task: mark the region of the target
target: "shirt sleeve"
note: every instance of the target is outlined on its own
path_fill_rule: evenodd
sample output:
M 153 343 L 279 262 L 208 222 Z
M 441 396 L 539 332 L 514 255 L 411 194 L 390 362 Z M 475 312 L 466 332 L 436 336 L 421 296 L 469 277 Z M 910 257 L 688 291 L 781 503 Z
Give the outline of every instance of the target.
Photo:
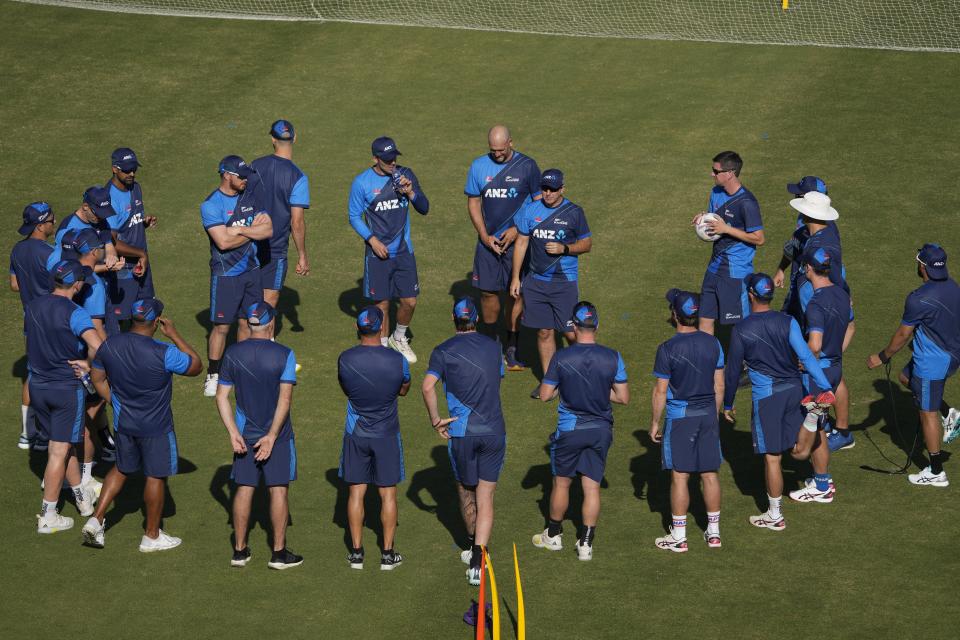
M 528 236 L 531 230 L 531 226 L 530 222 L 532 218 L 528 213 L 532 207 L 538 206 L 536 202 L 532 202 L 521 206 L 514 218 L 514 223 L 520 235 Z
M 218 384 L 226 386 L 231 386 L 234 384 L 233 365 L 233 361 L 228 349 L 224 354 L 222 358 L 218 379 Z
M 625 364 L 621 354 L 618 351 L 617 356 L 617 369 L 616 374 L 614 379 L 614 383 L 626 383 L 628 380 Z
M 101 283 L 94 281 L 89 284 L 83 303 L 83 307 L 89 314 L 93 318 L 102 319 L 105 317 L 106 303 L 106 295 L 105 286 Z
M 164 354 L 164 364 L 166 371 L 180 375 L 184 375 L 189 368 L 191 363 L 191 357 L 172 344 L 168 344 Z
M 363 218 L 367 205 L 362 184 L 359 175 L 352 184 L 348 203 L 349 223 L 358 235 L 366 242 L 373 234 Z
M 94 328 L 90 314 L 85 310 L 79 307 L 74 310 L 70 317 L 70 327 L 73 334 L 78 337 L 81 337 L 84 332 L 88 330 L 93 330 Z
M 9 265 L 9 274 L 14 275 L 15 275 L 14 261 L 13 254 L 11 253 Z
M 738 330 L 739 326 L 735 326 L 731 334 L 731 338 L 725 370 L 724 409 L 728 410 L 733 409 L 736 394 L 743 363 L 743 344 Z
M 762 219 L 758 202 L 754 198 L 750 198 L 743 201 L 741 207 L 744 223 L 744 230 L 749 233 L 763 229 Z
M 409 364 L 405 357 L 401 357 L 402 365 L 402 371 L 403 375 L 402 380 L 403 384 L 408 384 L 411 380 L 411 376 L 410 371 Z
M 91 367 L 102 370 L 106 369 L 101 360 L 101 354 L 105 351 L 106 343 L 104 343 L 98 351 L 91 363 Z
M 581 208 L 579 213 L 576 231 L 577 236 L 577 240 L 591 237 L 591 232 L 585 214 Z
M 559 374 L 558 357 L 560 353 L 558 350 L 552 357 L 546 372 L 543 377 L 542 382 L 555 387 L 559 385 Z
M 211 200 L 207 200 L 201 204 L 200 210 L 201 214 L 201 218 L 204 229 L 208 229 L 217 226 L 225 225 L 226 222 L 219 207 Z
M 542 193 L 542 189 L 540 183 L 542 174 L 536 162 L 531 157 L 530 162 L 530 168 L 527 175 L 527 187 L 530 193 L 531 200 Z
M 725 363 L 724 358 L 724 354 L 722 346 L 718 340 L 716 340 L 716 344 L 718 353 L 718 361 L 717 359 L 716 369 L 723 369 Z
M 482 179 L 479 173 L 478 164 L 475 160 L 468 171 L 464 191 L 465 194 L 470 197 L 480 197 L 483 188 Z
M 434 349 L 430 357 L 427 373 L 429 375 L 433 375 L 443 381 L 445 372 L 443 352 L 439 349 Z
M 293 350 L 289 350 L 281 376 L 280 381 L 283 383 L 296 384 L 297 381 L 296 376 L 296 358 Z
M 671 374 L 671 370 L 670 361 L 665 344 L 661 344 L 658 348 L 656 353 L 653 371 L 653 375 L 658 378 L 670 380 Z
M 915 326 L 923 321 L 925 314 L 925 307 L 916 292 L 912 292 L 906 299 L 901 324 L 907 326 Z
M 824 332 L 825 320 L 823 309 L 821 308 L 819 303 L 809 303 L 806 309 L 805 316 L 808 335 L 815 332 L 821 334 Z
M 791 319 L 789 339 L 790 344 L 807 373 L 813 378 L 819 388 L 826 390 L 832 390 L 832 386 L 827 379 L 816 358 L 803 338 L 800 328 L 795 319 Z
M 422 215 L 426 215 L 429 210 L 429 201 L 420 184 L 418 179 L 412 170 L 408 168 L 403 168 L 403 175 L 411 181 L 414 194 L 414 198 L 410 201 L 416 211 Z
M 292 207 L 300 207 L 305 209 L 310 207 L 309 181 L 305 174 L 302 174 L 294 185 L 291 191 L 289 205 Z

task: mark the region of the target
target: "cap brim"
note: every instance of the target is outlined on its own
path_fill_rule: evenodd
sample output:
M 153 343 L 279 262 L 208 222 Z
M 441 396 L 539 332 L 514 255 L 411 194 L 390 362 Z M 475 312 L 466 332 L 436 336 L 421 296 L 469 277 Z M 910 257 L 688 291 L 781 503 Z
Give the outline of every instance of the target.
M 788 183 L 786 186 L 787 191 L 792 194 L 797 195 L 803 195 L 805 192 L 801 188 L 799 183 Z
M 115 214 L 114 210 L 110 206 L 104 207 L 99 207 L 91 206 L 92 210 L 98 219 L 107 219 Z
M 668 303 L 672 305 L 677 296 L 679 295 L 680 291 L 678 288 L 671 288 L 665 293 L 665 298 Z
M 839 212 L 831 206 L 825 212 L 823 209 L 811 207 L 809 202 L 803 198 L 797 198 L 790 200 L 789 205 L 796 210 L 806 216 L 813 219 L 823 221 L 831 221 L 839 219 Z
M 21 235 L 30 235 L 34 230 L 40 223 L 25 223 L 19 227 L 18 232 Z
M 396 159 L 400 155 L 402 155 L 402 153 L 398 151 L 390 151 L 385 153 L 375 154 L 378 158 L 389 162 Z
M 138 162 L 126 162 L 124 163 L 114 163 L 113 167 L 114 166 L 124 172 L 128 172 L 141 166 L 144 166 Z

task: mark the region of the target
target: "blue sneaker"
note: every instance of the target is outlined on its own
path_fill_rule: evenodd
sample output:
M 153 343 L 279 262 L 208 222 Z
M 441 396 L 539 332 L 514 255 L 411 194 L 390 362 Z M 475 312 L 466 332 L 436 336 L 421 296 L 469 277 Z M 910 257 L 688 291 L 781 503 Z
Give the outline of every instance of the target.
M 845 432 L 835 429 L 827 436 L 827 441 L 830 452 L 835 452 L 841 450 L 853 448 L 855 445 L 855 441 L 853 435 L 847 429 Z

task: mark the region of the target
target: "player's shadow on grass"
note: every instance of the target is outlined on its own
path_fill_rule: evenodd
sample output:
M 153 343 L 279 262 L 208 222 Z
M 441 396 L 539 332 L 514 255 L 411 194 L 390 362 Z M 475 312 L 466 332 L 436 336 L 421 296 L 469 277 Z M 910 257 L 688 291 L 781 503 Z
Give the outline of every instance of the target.
M 459 508 L 459 498 L 455 480 L 450 465 L 446 446 L 439 445 L 430 450 L 434 466 L 413 473 L 406 495 L 409 500 L 420 510 L 436 515 L 438 521 L 446 528 L 454 542 L 462 548 L 466 548 L 466 531 Z M 434 504 L 429 504 L 421 497 L 425 490 Z
M 739 416 L 738 422 L 732 426 L 721 416 L 719 420 L 719 426 L 722 456 L 725 463 L 729 466 L 734 482 L 741 494 L 753 498 L 756 506 L 760 511 L 765 511 L 768 505 L 764 475 L 763 457 L 754 453 L 749 423 L 750 413 L 745 416 Z M 789 458 L 789 454 L 785 453 L 783 459 Z M 723 465 L 719 473 L 724 474 Z
M 357 287 L 343 291 L 338 298 L 338 305 L 341 311 L 352 319 L 357 318 L 362 310 L 366 307 L 373 304 L 373 301 L 367 298 L 364 293 L 363 286 L 363 278 L 357 279 Z M 391 320 L 389 326 L 394 326 L 396 319 L 397 305 L 396 301 L 390 300 L 388 311 L 388 316 Z M 414 336 L 412 328 L 408 328 L 408 337 L 411 341 Z
M 143 498 L 143 494 L 146 480 L 142 473 L 137 473 L 128 476 L 123 488 L 118 494 L 105 518 L 105 529 L 109 530 L 120 522 L 124 516 L 137 512 L 141 513 L 141 527 L 146 528 L 146 509 Z M 161 522 L 162 528 L 164 519 L 172 517 L 176 514 L 177 507 L 171 489 L 171 481 L 173 485 L 173 490 L 176 491 L 176 476 L 172 476 L 165 484 L 164 504 Z M 178 476 L 194 472 L 198 469 L 193 463 L 181 456 L 178 460 Z
M 12 364 L 11 375 L 18 378 L 22 381 L 26 381 L 29 372 L 28 371 L 27 356 L 23 355 Z
M 254 530 L 258 526 L 266 533 L 266 545 L 272 550 L 273 546 L 273 529 L 270 517 L 270 506 L 268 489 L 261 483 L 255 489 L 250 513 L 248 535 L 248 547 Z M 231 476 L 232 464 L 227 464 L 219 467 L 212 477 L 209 490 L 214 499 L 223 507 L 227 517 L 226 523 L 233 529 L 232 507 L 237 485 L 232 481 Z M 230 541 L 232 547 L 235 542 L 235 533 L 231 532 Z M 292 516 L 288 515 L 288 527 L 293 525 Z
M 521 482 L 521 488 L 526 489 L 540 488 L 540 498 L 536 501 L 543 518 L 544 526 L 548 523 L 549 518 L 550 500 L 553 484 L 553 475 L 549 460 L 544 464 L 531 466 Z M 583 523 L 582 518 L 582 512 L 583 494 L 579 477 L 576 477 L 571 484 L 569 502 L 564 518 L 573 521 L 574 529 L 577 534 L 581 531 Z M 610 487 L 605 476 L 600 483 L 601 489 Z M 550 445 L 544 447 L 545 453 L 549 459 Z
M 283 286 L 279 293 L 279 297 L 277 305 L 278 315 L 276 319 L 275 331 L 275 335 L 279 335 L 283 327 L 283 321 L 284 317 L 290 322 L 290 331 L 295 332 L 303 332 L 304 328 L 299 320 L 298 307 L 301 302 L 300 296 L 297 290 L 287 286 Z
M 352 540 L 350 534 L 347 510 L 349 495 L 349 486 L 340 479 L 338 474 L 339 468 L 330 468 L 325 474 L 327 481 L 336 488 L 337 493 L 332 522 L 344 531 L 343 540 L 345 546 L 348 551 L 352 549 Z M 364 529 L 373 531 L 376 536 L 377 547 L 383 549 L 383 531 L 380 519 L 380 499 L 376 486 L 370 485 L 364 497 L 364 516 L 363 525 Z M 399 531 L 400 522 L 398 518 L 397 527 Z
M 911 392 L 902 385 L 896 378 L 898 374 L 893 372 L 889 386 L 886 378 L 879 378 L 873 381 L 874 390 L 880 396 L 869 404 L 867 415 L 860 423 L 850 425 L 850 431 L 866 431 L 881 424 L 880 432 L 886 435 L 895 446 L 905 455 L 911 455 L 911 460 L 920 468 L 926 467 L 927 461 L 923 453 L 925 448 L 922 437 L 919 433 L 919 416 Z
M 667 532 L 671 523 L 672 512 L 670 501 L 671 473 L 666 470 L 662 470 L 661 445 L 653 442 L 648 431 L 637 429 L 632 434 L 645 451 L 631 459 L 630 469 L 635 498 L 646 500 L 650 511 L 660 514 L 662 527 Z M 704 531 L 707 525 L 706 511 L 704 506 L 699 476 L 692 473 L 689 484 L 690 500 L 690 511 L 696 523 Z
M 210 311 L 209 307 L 198 312 L 195 316 L 197 322 L 205 331 L 205 344 L 200 348 L 201 353 L 208 343 L 211 332 L 213 327 L 213 323 L 210 319 Z M 233 322 L 228 332 L 225 344 L 225 348 L 235 343 L 237 336 L 237 323 Z

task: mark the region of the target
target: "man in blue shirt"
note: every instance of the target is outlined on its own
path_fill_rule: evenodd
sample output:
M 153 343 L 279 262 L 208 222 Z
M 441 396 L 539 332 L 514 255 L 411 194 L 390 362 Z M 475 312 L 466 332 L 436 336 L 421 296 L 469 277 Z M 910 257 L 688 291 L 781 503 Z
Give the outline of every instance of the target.
M 960 362 L 960 287 L 948 274 L 946 252 L 941 246 L 927 243 L 917 252 L 917 274 L 924 283 L 907 296 L 900 326 L 884 349 L 868 358 L 867 367 L 872 369 L 886 363 L 913 338 L 913 356 L 900 374 L 900 381 L 912 391 L 919 413 L 923 437 L 931 463 L 919 473 L 907 476 L 914 485 L 944 487 L 949 484 L 943 465 L 943 457 L 940 446 L 941 426 L 939 413 L 945 405 L 943 395 L 946 379 L 955 373 Z M 952 440 L 955 432 L 945 434 L 945 440 Z
M 656 379 L 652 397 L 653 411 L 649 435 L 654 442 L 662 443 L 663 468 L 671 470 L 671 500 L 672 524 L 668 535 L 654 540 L 658 548 L 678 552 L 687 552 L 686 522 L 690 499 L 688 485 L 690 473 L 700 473 L 708 524 L 703 536 L 709 548 L 721 548 L 720 525 L 721 491 L 717 472 L 722 461 L 718 418 L 722 405 L 724 386 L 723 372 L 724 354 L 716 337 L 697 330 L 699 309 L 699 295 L 671 288 L 666 295 L 671 311 L 670 321 L 676 329 L 675 335 L 657 348 L 653 372 Z M 666 408 L 666 423 L 662 435 L 659 422 Z
M 534 546 L 554 551 L 562 550 L 562 521 L 569 505 L 569 492 L 573 479 L 580 475 L 583 497 L 582 511 L 583 531 L 579 533 L 575 548 L 581 561 L 591 561 L 600 505 L 600 486 L 604 475 L 606 458 L 613 436 L 613 417 L 611 403 L 627 404 L 630 397 L 623 357 L 616 351 L 596 343 L 596 333 L 599 326 L 598 312 L 590 302 L 582 301 L 575 305 L 572 314 L 576 340 L 570 348 L 559 351 L 553 357 L 542 381 L 539 396 L 543 402 L 550 401 L 559 391 L 558 427 L 550 437 L 550 456 L 553 479 L 547 527 L 532 538 Z
M 291 349 L 271 339 L 276 313 L 273 307 L 263 302 L 256 302 L 246 309 L 246 318 L 251 331 L 249 340 L 232 345 L 225 353 L 216 397 L 219 414 L 228 432 L 234 455 L 232 478 L 238 487 L 234 496 L 232 516 L 235 533 L 235 545 L 231 566 L 243 567 L 250 561 L 251 554 L 247 541 L 249 519 L 254 491 L 262 480 L 269 490 L 271 520 L 273 531 L 273 547 L 269 568 L 283 570 L 301 565 L 304 559 L 286 548 L 286 529 L 289 516 L 288 491 L 289 483 L 297 479 L 297 459 L 293 428 L 290 417 L 293 389 L 296 382 L 296 357 Z M 232 409 L 229 398 L 230 390 L 236 388 L 236 412 Z
M 181 543 L 181 539 L 167 534 L 161 527 L 161 523 L 167 479 L 178 472 L 178 452 L 171 403 L 173 374 L 195 377 L 202 371 L 202 360 L 196 351 L 182 338 L 171 320 L 163 315 L 164 305 L 158 298 L 136 300 L 131 306 L 131 331 L 110 336 L 102 345 L 93 362 L 91 377 L 100 395 L 111 404 L 117 443 L 117 462 L 105 479 L 97 510 L 81 530 L 86 544 L 100 548 L 104 547 L 105 513 L 131 474 L 140 471 L 146 476 L 143 496 L 146 514 L 146 526 L 138 550 L 146 553 L 172 549 Z M 158 328 L 173 344 L 153 339 Z
M 55 221 L 54 212 L 47 202 L 33 202 L 23 209 L 23 223 L 17 231 L 24 239 L 15 244 L 11 252 L 9 269 L 11 290 L 19 293 L 23 309 L 31 301 L 50 292 L 51 286 L 50 276 L 46 263 L 54 248 L 46 241 L 53 232 Z M 34 445 L 42 446 L 36 439 L 36 423 L 30 406 L 28 381 L 24 380 L 22 387 L 21 423 L 22 427 L 18 442 L 18 447 L 25 450 Z M 27 323 L 24 319 L 24 332 Z
M 801 267 L 799 263 L 809 233 L 803 219 L 803 215 L 798 213 L 796 227 L 790 237 L 784 244 L 782 257 L 773 278 L 775 286 L 782 289 L 785 284 L 789 284 L 788 295 L 784 301 L 782 311 L 789 312 L 788 308 L 791 303 L 791 297 L 790 292 L 793 288 L 793 282 Z M 785 188 L 796 198 L 803 198 L 806 193 L 815 191 L 827 195 L 828 188 L 825 182 L 817 176 L 805 176 L 796 183 L 788 183 Z
M 564 176 L 559 169 L 549 169 L 542 174 L 540 184 L 543 197 L 525 207 L 516 218 L 517 235 L 514 252 L 510 293 L 516 299 L 523 295 L 523 325 L 537 330 L 538 349 L 543 372 L 547 368 L 556 350 L 556 332 L 562 332 L 569 343 L 575 339 L 571 314 L 579 297 L 578 282 L 578 256 L 591 251 L 592 237 L 583 209 L 564 197 Z M 529 247 L 529 265 L 521 284 L 521 277 Z M 530 396 L 535 399 L 539 397 L 539 385 Z
M 743 186 L 739 178 L 743 163 L 741 157 L 734 151 L 723 151 L 713 158 L 712 174 L 715 184 L 709 198 L 708 211 L 717 215 L 719 219 L 709 223 L 710 232 L 722 236 L 713 243 L 712 255 L 702 282 L 699 329 L 713 335 L 717 319 L 723 325 L 734 325 L 750 314 L 743 279 L 754 271 L 753 260 L 756 250 L 765 240 L 759 205 L 754 195 Z
M 56 508 L 63 481 L 66 476 L 81 516 L 88 516 L 93 512 L 94 492 L 82 487 L 80 470 L 77 462 L 76 445 L 82 442 L 85 392 L 71 365 L 71 361 L 93 357 L 101 344 L 88 313 L 71 301 L 80 290 L 91 271 L 72 259 L 58 262 L 51 274 L 53 291 L 28 303 L 25 310 L 28 361 L 30 369 L 29 386 L 30 401 L 43 436 L 49 441 L 48 458 L 43 481 L 43 500 L 37 524 L 37 533 L 46 534 L 71 528 L 74 521 L 58 514 Z
M 364 516 L 364 498 L 369 484 L 376 484 L 381 500 L 381 516 L 383 543 L 381 570 L 391 570 L 402 563 L 403 557 L 393 549 L 397 522 L 397 484 L 405 478 L 397 399 L 407 394 L 410 384 L 409 364 L 401 354 L 382 345 L 379 338 L 384 316 L 377 306 L 368 306 L 359 313 L 356 323 L 360 344 L 341 353 L 338 359 L 338 380 L 347 400 L 346 418 L 340 464 L 339 475 L 350 488 L 347 508 L 351 545 L 348 561 L 352 569 L 363 569 L 362 529 Z
M 453 473 L 457 483 L 460 505 L 467 533 L 469 548 L 461 552 L 461 560 L 469 565 L 467 572 L 468 583 L 474 586 L 480 585 L 482 554 L 481 547 L 489 547 L 494 515 L 494 493 L 505 458 L 506 439 L 505 426 L 500 397 L 500 384 L 505 371 L 501 349 L 495 341 L 477 332 L 478 311 L 472 298 L 460 298 L 453 307 L 453 318 L 456 334 L 433 349 L 421 390 L 432 427 L 447 443 Z M 440 418 L 436 388 L 437 381 L 443 381 L 449 418 Z
M 781 509 L 783 485 L 780 454 L 793 448 L 804 419 L 802 403 L 805 399 L 798 361 L 822 391 L 812 402 L 821 408 L 834 402 L 833 389 L 803 337 L 798 323 L 787 314 L 770 310 L 775 288 L 772 279 L 764 273 L 752 273 L 744 279 L 750 303 L 750 315 L 733 328 L 725 371 L 724 416 L 731 423 L 735 422 L 734 402 L 744 362 L 752 385 L 752 408 L 751 427 L 754 453 L 764 456 L 765 478 L 770 508 L 765 513 L 748 518 L 755 527 L 781 531 L 786 527 Z
M 204 384 L 204 396 L 216 396 L 219 371 L 229 329 L 234 320 L 238 321 L 237 341 L 243 341 L 250 335 L 244 311 L 254 303 L 263 299 L 255 241 L 269 239 L 273 232 L 272 222 L 259 195 L 260 182 L 256 172 L 237 155 L 223 157 L 219 165 L 220 185 L 203 202 L 200 209 L 202 224 L 209 237 L 211 257 L 210 319 L 213 324 L 208 341 L 208 371 Z
M 102 268 L 103 271 L 115 271 L 124 267 L 124 260 L 118 256 L 117 248 L 113 240 L 108 220 L 114 213 L 111 203 L 109 190 L 99 186 L 88 187 L 84 193 L 81 205 L 76 211 L 63 219 L 58 226 L 55 237 L 54 249 L 48 261 L 48 269 L 61 260 L 61 242 L 63 235 L 69 231 L 86 228 L 92 229 L 97 232 L 104 245 L 105 251 Z
M 373 301 L 387 320 L 390 300 L 398 299 L 397 324 L 392 335 L 388 338 L 389 322 L 385 321 L 381 330 L 381 343 L 398 351 L 412 364 L 418 360 L 408 342 L 407 329 L 412 319 L 419 291 L 419 282 L 410 231 L 409 207 L 411 203 L 418 214 L 427 215 L 429 208 L 429 202 L 412 170 L 397 164 L 397 157 L 401 154 L 390 137 L 378 137 L 371 145 L 374 164 L 356 177 L 352 183 L 348 205 L 350 225 L 365 242 L 364 273 L 363 280 L 365 297 Z
M 287 271 L 287 255 L 289 240 L 292 235 L 299 256 L 295 271 L 300 276 L 309 275 L 309 264 L 306 249 L 306 234 L 304 213 L 310 206 L 309 182 L 307 177 L 292 161 L 293 147 L 296 141 L 296 132 L 291 122 L 282 119 L 274 122 L 269 131 L 273 148 L 273 154 L 255 159 L 251 164 L 262 182 L 263 197 L 273 224 L 273 234 L 269 239 L 258 242 L 258 253 L 263 300 L 276 308 Z
M 498 324 L 501 307 L 500 294 L 508 291 L 513 265 L 514 243 L 518 236 L 515 217 L 526 205 L 540 198 L 540 169 L 532 158 L 514 149 L 510 132 L 505 125 L 496 125 L 488 131 L 489 153 L 475 159 L 469 169 L 464 190 L 467 197 L 468 214 L 479 238 L 475 251 L 472 279 L 473 286 L 481 290 L 482 325 L 478 329 L 490 338 L 499 339 Z M 506 357 L 508 370 L 519 371 L 526 367 L 518 356 L 519 319 L 522 311 L 522 299 L 507 296 L 505 310 L 507 333 Z

